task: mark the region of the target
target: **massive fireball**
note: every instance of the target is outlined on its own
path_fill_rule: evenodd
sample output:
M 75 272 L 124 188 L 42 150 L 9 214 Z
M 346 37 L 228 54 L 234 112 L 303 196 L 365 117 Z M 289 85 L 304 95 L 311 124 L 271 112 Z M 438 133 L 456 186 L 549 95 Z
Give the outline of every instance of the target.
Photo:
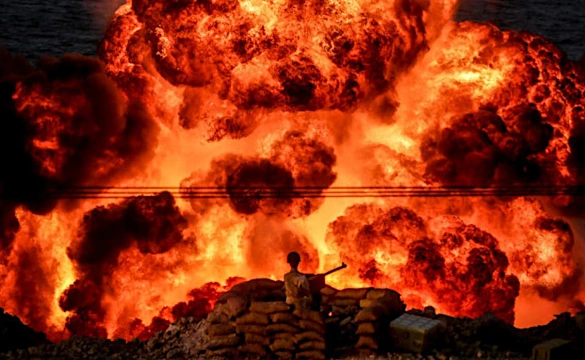
M 136 0 L 123 5 L 113 17 L 99 50 L 99 59 L 66 54 L 62 59 L 42 58 L 34 68 L 22 58 L 0 51 L 0 280 L 0 306 L 55 340 L 74 335 L 146 338 L 180 316 L 204 315 L 221 292 L 248 277 L 280 278 L 286 270 L 285 254 L 293 249 L 302 253 L 304 271 L 320 271 L 345 261 L 350 268 L 330 278 L 333 286 L 376 286 L 397 289 L 411 308 L 431 305 L 446 314 L 475 317 L 490 312 L 519 327 L 547 322 L 555 312 L 583 308 L 581 242 L 568 224 L 583 212 L 583 202 L 572 193 L 542 197 L 497 192 L 508 187 L 552 189 L 582 184 L 585 157 L 585 71 L 552 44 L 537 35 L 500 30 L 489 24 L 452 22 L 457 0 L 313 0 Z M 388 190 L 403 187 L 444 188 L 457 186 L 478 187 L 486 197 L 388 196 Z

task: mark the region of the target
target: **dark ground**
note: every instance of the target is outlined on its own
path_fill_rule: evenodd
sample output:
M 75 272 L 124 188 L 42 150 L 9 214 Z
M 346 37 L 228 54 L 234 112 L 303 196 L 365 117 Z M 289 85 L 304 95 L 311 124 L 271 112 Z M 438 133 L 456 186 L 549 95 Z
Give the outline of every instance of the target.
M 0 360 L 33 359 L 77 360 L 84 359 L 182 359 L 205 358 L 204 354 L 208 339 L 206 332 L 207 324 L 205 319 L 187 318 L 179 319 L 165 331 L 157 334 L 147 341 L 134 340 L 129 342 L 122 340 L 113 341 L 95 338 L 74 338 L 54 344 L 49 343 L 42 334 L 36 333 L 21 323 L 18 319 L 0 311 Z M 560 315 L 547 325 L 526 329 L 517 329 L 489 314 L 479 319 L 454 318 L 443 315 L 433 316 L 445 325 L 437 343 L 425 356 L 415 354 L 391 353 L 362 357 L 352 354 L 352 350 L 332 352 L 332 358 L 353 359 L 444 359 L 518 359 L 527 360 L 530 356 L 533 346 L 549 339 L 559 338 L 572 340 L 575 353 L 564 360 L 585 359 L 585 328 L 583 324 L 585 312 L 573 318 L 567 313 Z M 411 309 L 410 313 L 421 316 L 428 316 L 421 311 Z

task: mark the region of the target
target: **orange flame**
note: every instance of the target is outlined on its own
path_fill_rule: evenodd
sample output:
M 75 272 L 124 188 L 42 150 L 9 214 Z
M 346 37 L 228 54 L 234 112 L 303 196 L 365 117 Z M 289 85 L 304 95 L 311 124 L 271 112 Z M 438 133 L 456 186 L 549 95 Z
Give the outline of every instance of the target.
M 55 60 L 17 83 L 11 99 L 17 116 L 35 131 L 25 144 L 40 177 L 55 185 L 139 187 L 221 187 L 228 193 L 239 186 L 257 186 L 277 193 L 276 184 L 285 188 L 347 186 L 396 186 L 577 184 L 580 178 L 573 138 L 584 117 L 585 79 L 554 45 L 535 35 L 498 30 L 494 25 L 451 22 L 458 1 L 364 1 L 227 0 L 167 2 L 160 0 L 134 0 L 117 9 L 98 52 L 104 65 L 85 58 Z M 564 220 L 551 217 L 548 207 L 570 208 L 579 204 L 574 198 L 532 199 L 523 197 L 481 198 L 335 198 L 297 199 L 240 197 L 185 199 L 162 192 L 156 196 L 117 200 L 101 198 L 59 202 L 38 210 L 26 201 L 17 201 L 16 216 L 21 227 L 0 261 L 0 305 L 56 340 L 85 329 L 93 336 L 146 338 L 187 309 L 207 309 L 230 284 L 231 276 L 281 278 L 286 271 L 285 254 L 293 249 L 302 252 L 304 270 L 313 272 L 348 263 L 348 270 L 331 276 L 332 286 L 384 286 L 400 291 L 409 306 L 433 305 L 440 311 L 459 316 L 479 316 L 489 311 L 522 327 L 547 321 L 555 311 L 584 304 L 573 231 Z M 531 300 L 548 305 L 536 315 L 525 310 Z M 70 74 L 60 62 L 85 64 Z M 23 289 L 35 289 L 23 303 Z M 24 268 L 35 262 L 30 276 Z

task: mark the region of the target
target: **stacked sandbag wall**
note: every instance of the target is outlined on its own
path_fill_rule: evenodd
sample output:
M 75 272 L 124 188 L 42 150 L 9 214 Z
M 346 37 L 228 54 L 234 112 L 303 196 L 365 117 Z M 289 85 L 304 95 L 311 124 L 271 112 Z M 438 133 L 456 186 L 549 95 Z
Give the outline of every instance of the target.
M 225 304 L 216 304 L 214 310 L 209 314 L 207 319 L 208 323 L 207 333 L 209 338 L 207 352 L 207 356 L 234 357 L 236 349 L 241 342 L 241 338 L 237 335 L 234 320 Z
M 334 353 L 338 351 L 345 354 L 350 352 L 354 349 L 358 339 L 356 334 L 357 326 L 354 320 L 359 310 L 359 300 L 366 295 L 368 289 L 347 289 L 339 291 L 331 287 L 325 287 L 322 291 L 322 304 L 321 308 L 326 315 L 326 325 L 327 329 L 326 338 L 327 342 Z
M 259 301 L 252 301 L 247 311 L 226 322 L 225 317 L 217 316 L 210 320 L 208 333 L 210 338 L 208 356 L 222 356 L 265 357 L 271 354 L 283 359 L 301 358 L 316 359 L 325 359 L 326 346 L 324 337 L 325 329 L 321 313 L 316 311 L 292 311 L 291 307 L 282 301 L 263 302 Z M 217 322 L 216 318 L 220 318 L 222 322 Z
M 360 336 L 356 347 L 363 352 L 372 352 L 387 351 L 390 344 L 389 327 L 390 322 L 401 315 L 405 310 L 405 304 L 401 301 L 400 296 L 397 292 L 385 289 L 373 289 L 369 291 L 364 299 L 360 300 L 360 311 L 356 316 L 354 322 L 359 325 L 355 333 Z
M 406 305 L 401 301 L 399 294 L 393 290 L 369 288 L 336 290 L 331 287 L 326 287 L 321 291 L 323 300 L 322 311 L 327 315 L 326 320 L 327 330 L 326 337 L 330 353 L 346 354 L 357 351 L 362 354 L 381 352 L 387 351 L 390 344 L 388 331 L 390 322 L 405 312 Z
M 320 311 L 292 309 L 285 301 L 281 282 L 259 279 L 237 285 L 219 298 L 214 309 L 207 317 L 209 341 L 207 356 L 219 356 L 227 358 L 241 357 L 275 357 L 285 359 L 322 359 L 328 356 L 335 356 L 336 352 L 349 353 L 358 351 L 363 354 L 385 351 L 389 343 L 388 329 L 390 321 L 402 314 L 406 308 L 399 294 L 391 290 L 366 288 L 337 290 L 328 286 L 321 290 L 322 300 Z
M 214 309 L 208 316 L 208 327 L 209 343 L 206 356 L 230 358 L 239 357 L 265 357 L 272 356 L 284 359 L 324 359 L 326 350 L 324 321 L 322 312 L 317 311 L 293 309 L 284 302 L 285 298 L 282 292 L 282 283 L 264 279 L 240 284 L 219 298 Z
M 228 292 L 222 295 L 217 301 L 213 310 L 207 317 L 209 340 L 206 355 L 210 357 L 216 357 L 233 358 L 241 351 L 252 351 L 258 347 L 249 344 L 255 344 L 253 334 L 263 335 L 264 331 L 258 329 L 259 325 L 255 324 L 250 326 L 246 326 L 246 331 L 249 334 L 247 340 L 241 331 L 237 331 L 238 326 L 241 329 L 243 325 L 239 318 L 250 313 L 250 303 L 253 301 L 281 301 L 285 298 L 282 289 L 283 282 L 273 281 L 269 279 L 256 279 L 236 285 Z

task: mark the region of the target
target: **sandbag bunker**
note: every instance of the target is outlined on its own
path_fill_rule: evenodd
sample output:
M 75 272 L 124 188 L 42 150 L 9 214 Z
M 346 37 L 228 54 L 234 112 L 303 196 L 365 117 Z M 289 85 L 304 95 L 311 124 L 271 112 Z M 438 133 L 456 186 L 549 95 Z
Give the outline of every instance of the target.
M 322 300 L 320 311 L 292 309 L 285 301 L 285 296 L 282 290 L 283 282 L 266 279 L 256 279 L 234 286 L 231 290 L 220 297 L 207 319 L 209 341 L 206 354 L 209 357 L 242 358 L 323 359 L 343 354 L 355 353 L 362 355 L 386 352 L 393 350 L 423 352 L 429 347 L 440 326 L 440 322 L 435 320 L 416 322 L 412 315 L 404 314 L 406 306 L 401 300 L 399 294 L 393 290 L 369 288 L 336 290 L 328 285 L 321 290 Z M 420 330 L 415 327 L 416 323 L 425 324 Z

